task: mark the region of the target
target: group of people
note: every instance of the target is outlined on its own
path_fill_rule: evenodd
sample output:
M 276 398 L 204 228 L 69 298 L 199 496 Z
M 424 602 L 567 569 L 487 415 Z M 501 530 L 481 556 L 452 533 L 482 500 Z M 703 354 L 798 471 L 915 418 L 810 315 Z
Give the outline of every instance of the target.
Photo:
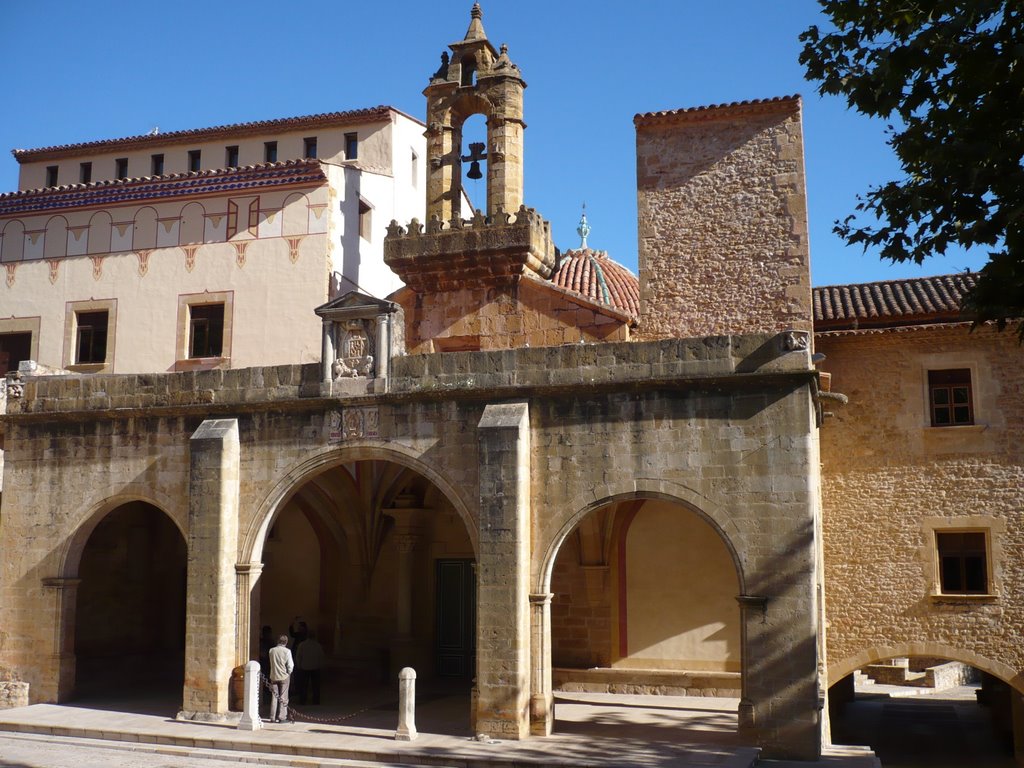
M 307 696 L 311 693 L 312 704 L 320 705 L 321 672 L 325 658 L 323 647 L 316 639 L 315 634 L 301 617 L 296 616 L 289 626 L 289 633 L 280 635 L 275 644 L 272 629 L 269 625 L 262 628 L 260 643 L 260 663 L 270 681 L 272 699 L 269 720 L 275 723 L 294 722 L 289 706 L 289 690 L 293 675 L 295 679 L 295 695 L 301 705 L 307 704 Z

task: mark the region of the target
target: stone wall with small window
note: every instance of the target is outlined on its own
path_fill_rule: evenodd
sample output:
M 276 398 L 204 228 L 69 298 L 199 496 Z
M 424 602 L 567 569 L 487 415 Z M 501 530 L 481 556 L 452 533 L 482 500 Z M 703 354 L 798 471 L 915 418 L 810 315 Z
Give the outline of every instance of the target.
M 981 666 L 986 662 L 1024 674 L 1024 564 L 1024 424 L 1024 351 L 1013 332 L 998 333 L 988 326 L 970 333 L 968 324 L 819 334 L 815 349 L 827 357 L 818 367 L 831 374 L 832 391 L 847 395 L 850 402 L 825 421 L 821 433 L 824 552 L 826 575 L 829 668 L 845 675 L 849 661 L 877 649 L 910 647 Z

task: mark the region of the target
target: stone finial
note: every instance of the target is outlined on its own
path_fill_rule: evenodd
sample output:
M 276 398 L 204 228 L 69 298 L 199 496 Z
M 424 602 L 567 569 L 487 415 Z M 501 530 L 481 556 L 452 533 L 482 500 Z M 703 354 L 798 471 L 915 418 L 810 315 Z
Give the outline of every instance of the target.
M 577 233 L 581 239 L 580 249 L 582 250 L 588 248 L 587 239 L 591 231 L 591 228 L 588 223 L 585 212 L 585 204 L 584 202 L 581 218 L 577 229 Z
M 475 2 L 471 10 L 471 21 L 464 40 L 486 40 L 486 35 L 482 23 L 482 10 L 479 3 Z

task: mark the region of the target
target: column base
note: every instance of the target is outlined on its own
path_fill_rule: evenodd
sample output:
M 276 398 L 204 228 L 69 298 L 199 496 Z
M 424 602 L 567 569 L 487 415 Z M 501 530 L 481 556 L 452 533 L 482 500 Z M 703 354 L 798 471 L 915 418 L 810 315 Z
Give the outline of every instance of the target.
M 555 712 L 555 705 L 553 696 L 537 695 L 531 697 L 530 706 L 530 735 L 543 737 L 552 735 Z

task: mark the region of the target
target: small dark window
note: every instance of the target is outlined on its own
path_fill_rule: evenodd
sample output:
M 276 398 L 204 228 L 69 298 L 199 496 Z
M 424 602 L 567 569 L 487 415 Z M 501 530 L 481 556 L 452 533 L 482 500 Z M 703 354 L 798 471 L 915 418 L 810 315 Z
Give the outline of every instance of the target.
M 276 141 L 269 141 L 264 143 L 264 162 L 277 162 L 278 154 L 278 147 Z
M 202 161 L 201 158 L 201 150 L 190 150 L 188 153 L 188 170 L 191 172 L 196 172 L 200 170 Z
M 476 69 L 476 60 L 474 55 L 466 55 L 461 62 L 461 86 L 473 86 L 475 83 Z
M 308 137 L 304 139 L 304 157 L 310 159 L 317 158 L 317 137 Z
M 346 133 L 344 137 L 345 141 L 345 159 L 350 160 L 358 159 L 358 147 L 359 145 L 357 133 Z
M 16 371 L 22 361 L 30 360 L 32 336 L 31 332 L 0 333 L 0 376 L 4 375 L 9 371 Z
M 239 163 L 239 147 L 236 145 L 226 147 L 225 156 L 225 167 L 230 168 L 238 167 Z
M 59 166 L 48 166 L 46 169 L 46 187 L 53 187 L 57 185 L 58 178 Z
M 76 339 L 76 355 L 75 362 L 81 364 L 105 363 L 108 331 L 108 311 L 101 311 L 76 313 L 77 326 Z
M 205 305 L 190 305 L 190 312 L 189 358 L 221 357 L 223 346 L 224 320 L 225 309 L 224 304 L 209 304 Z
M 90 183 L 92 179 L 92 162 L 82 162 L 80 165 L 80 183 Z
M 164 175 L 164 154 L 155 154 L 151 156 L 151 175 L 156 176 Z
M 945 594 L 986 594 L 988 590 L 988 575 L 986 534 L 982 532 L 936 532 L 936 542 L 939 558 L 941 591 Z
M 419 159 L 417 154 L 414 150 L 411 154 L 411 182 L 413 187 L 418 186 L 418 177 Z
M 928 376 L 931 417 L 931 425 L 937 427 L 971 425 L 974 421 L 972 390 L 970 369 L 951 369 L 943 370 L 929 371 Z
M 115 160 L 115 175 L 117 179 L 126 179 L 128 176 L 128 158 L 119 158 Z

